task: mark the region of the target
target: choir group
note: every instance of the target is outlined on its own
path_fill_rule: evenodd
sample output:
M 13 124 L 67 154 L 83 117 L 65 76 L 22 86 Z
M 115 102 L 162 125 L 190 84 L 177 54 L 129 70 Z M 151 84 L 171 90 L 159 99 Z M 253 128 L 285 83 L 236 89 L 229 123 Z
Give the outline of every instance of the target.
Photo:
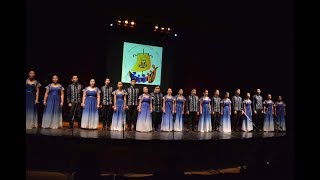
M 204 90 L 202 98 L 196 95 L 196 89 L 192 89 L 191 94 L 187 97 L 183 97 L 183 89 L 179 89 L 178 94 L 174 96 L 171 88 L 167 88 L 167 94 L 163 95 L 160 91 L 160 86 L 155 86 L 153 92 L 149 93 L 148 87 L 143 87 L 142 92 L 137 88 L 135 79 L 131 80 L 130 87 L 124 88 L 122 82 L 117 82 L 117 88 L 110 87 L 110 78 L 105 78 L 105 85 L 100 88 L 96 87 L 95 79 L 90 79 L 89 86 L 85 87 L 78 83 L 78 79 L 77 75 L 73 75 L 71 80 L 72 82 L 67 89 L 67 102 L 69 109 L 69 128 L 73 128 L 73 122 L 78 121 L 83 129 L 98 129 L 99 117 L 101 117 L 103 122 L 102 129 L 120 131 L 124 130 L 129 131 L 151 132 L 152 131 L 194 131 L 205 132 L 218 131 L 222 132 L 241 131 L 253 131 L 260 128 L 264 131 L 285 131 L 286 104 L 282 101 L 282 97 L 278 96 L 277 102 L 273 103 L 270 93 L 264 101 L 259 88 L 256 90 L 256 94 L 251 97 L 248 92 L 243 99 L 240 95 L 240 89 L 237 89 L 234 96 L 229 99 L 229 92 L 225 93 L 223 98 L 219 98 L 219 90 L 215 90 L 214 95 L 211 99 L 208 95 L 208 90 Z M 43 114 L 41 127 L 55 129 L 63 127 L 62 120 L 62 107 L 64 103 L 65 88 L 58 82 L 58 76 L 53 74 L 52 83 L 47 85 L 43 101 L 44 110 Z M 26 84 L 26 129 L 38 128 L 38 114 L 36 104 L 39 103 L 39 88 L 41 85 L 35 78 L 35 72 L 30 70 Z M 184 128 L 184 121 L 188 125 Z M 196 120 L 199 114 L 199 121 Z

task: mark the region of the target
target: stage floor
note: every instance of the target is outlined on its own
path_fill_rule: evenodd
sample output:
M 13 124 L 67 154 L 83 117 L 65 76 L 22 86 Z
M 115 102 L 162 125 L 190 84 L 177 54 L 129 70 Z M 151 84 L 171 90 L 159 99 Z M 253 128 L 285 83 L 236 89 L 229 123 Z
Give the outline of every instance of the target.
M 83 138 L 108 139 L 114 139 L 137 140 L 209 140 L 232 139 L 243 139 L 258 138 L 262 138 L 279 137 L 287 135 L 285 132 L 233 132 L 229 133 L 221 132 L 209 132 L 205 133 L 189 131 L 189 132 L 185 131 L 181 132 L 165 132 L 157 131 L 151 132 L 119 131 L 95 130 L 91 130 L 76 128 L 70 129 L 66 128 L 58 129 L 51 129 L 33 128 L 35 129 L 26 130 L 26 134 L 29 135 L 58 136 L 62 137 Z

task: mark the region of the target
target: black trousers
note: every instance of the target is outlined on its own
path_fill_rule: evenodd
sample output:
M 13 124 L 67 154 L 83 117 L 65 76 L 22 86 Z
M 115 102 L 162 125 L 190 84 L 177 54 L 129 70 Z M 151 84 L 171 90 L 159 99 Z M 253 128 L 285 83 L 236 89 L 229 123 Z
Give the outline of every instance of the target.
M 73 105 L 70 107 L 69 116 L 69 127 L 72 128 L 73 126 L 73 115 L 74 117 L 74 121 L 75 119 L 78 123 L 80 127 L 81 122 L 81 118 L 82 114 L 81 109 L 81 103 L 70 103 Z
M 256 110 L 257 112 L 257 114 L 254 114 L 253 112 L 253 120 L 254 124 L 258 127 L 256 128 L 259 128 L 261 131 L 263 127 L 264 115 L 262 112 L 262 110 Z
M 137 118 L 138 109 L 137 111 L 137 105 L 132 105 L 128 106 L 129 109 L 127 110 L 126 121 L 127 119 L 128 129 L 131 130 L 135 130 Z M 131 126 L 134 125 L 134 129 L 131 129 Z
M 221 115 L 220 112 L 213 112 L 215 113 L 211 116 L 212 130 L 218 130 L 218 129 L 220 125 L 220 119 Z
M 236 111 L 237 113 L 235 114 L 233 110 L 233 115 L 232 124 L 231 126 L 232 130 L 237 130 L 237 131 L 241 129 L 242 121 L 242 113 L 241 115 L 242 111 L 241 110 L 239 111 L 240 110 Z
M 188 122 L 188 126 L 187 124 L 189 130 L 190 128 L 190 123 L 192 127 L 192 131 L 195 131 L 195 126 L 196 120 L 197 112 L 190 112 L 189 110 Z
M 161 123 L 162 119 L 162 112 L 152 112 L 152 122 L 153 128 L 156 132 L 159 128 L 159 124 Z
M 100 111 L 101 113 L 101 117 L 103 124 L 103 128 L 110 127 L 110 126 L 112 119 L 113 112 L 112 105 L 102 105 L 102 107 Z

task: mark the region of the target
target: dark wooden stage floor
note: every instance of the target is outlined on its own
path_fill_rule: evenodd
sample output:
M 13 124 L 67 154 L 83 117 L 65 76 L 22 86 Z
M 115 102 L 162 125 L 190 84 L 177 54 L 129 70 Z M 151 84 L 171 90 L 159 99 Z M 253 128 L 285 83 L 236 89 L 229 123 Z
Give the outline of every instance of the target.
M 166 177 L 160 179 L 168 178 L 172 173 L 181 173 L 191 171 L 205 171 L 209 169 L 220 169 L 234 167 L 246 166 L 252 169 L 253 179 L 263 179 L 261 175 L 268 174 L 268 178 L 280 177 L 284 180 L 291 173 L 292 161 L 291 147 L 289 141 L 289 136 L 284 132 L 234 132 L 230 133 L 216 132 L 201 133 L 199 132 L 147 132 L 94 130 L 81 129 L 77 127 L 71 130 L 66 127 L 59 129 L 49 129 L 35 128 L 30 130 L 26 130 L 26 169 L 32 170 L 68 172 L 81 171 L 91 169 L 99 170 L 105 172 L 111 172 L 115 174 L 136 173 L 150 173 L 154 174 L 161 173 Z M 268 161 L 269 170 L 263 169 Z
M 35 128 L 30 130 L 26 130 L 26 133 L 30 135 L 60 136 L 66 137 L 85 138 L 119 139 L 138 140 L 183 140 L 181 141 L 188 140 L 212 140 L 235 139 L 262 138 L 266 138 L 286 136 L 286 132 L 233 132 L 229 133 L 219 132 L 209 132 L 205 133 L 189 131 L 189 132 L 184 131 L 182 132 L 165 132 L 157 131 L 151 132 L 119 131 L 95 130 L 90 130 L 77 128 L 71 129 L 66 128 L 60 129 L 43 129 L 39 128 L 37 129 Z

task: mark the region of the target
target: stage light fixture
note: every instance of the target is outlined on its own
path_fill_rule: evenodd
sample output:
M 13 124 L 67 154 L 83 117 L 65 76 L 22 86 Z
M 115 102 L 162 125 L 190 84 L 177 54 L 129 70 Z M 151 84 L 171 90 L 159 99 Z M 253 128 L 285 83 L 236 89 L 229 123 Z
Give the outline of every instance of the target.
M 162 32 L 164 29 L 164 27 L 161 27 Z
M 175 32 L 174 36 L 177 37 L 178 36 Z
M 124 23 L 127 24 L 130 22 L 127 20 L 125 20 Z
M 166 29 L 169 31 L 172 29 L 168 28 Z
M 132 20 L 131 25 L 134 26 L 135 24 L 134 20 L 133 22 Z
M 113 26 L 112 22 L 110 25 L 111 26 Z
M 117 20 L 117 23 L 120 24 L 121 24 L 121 20 Z

